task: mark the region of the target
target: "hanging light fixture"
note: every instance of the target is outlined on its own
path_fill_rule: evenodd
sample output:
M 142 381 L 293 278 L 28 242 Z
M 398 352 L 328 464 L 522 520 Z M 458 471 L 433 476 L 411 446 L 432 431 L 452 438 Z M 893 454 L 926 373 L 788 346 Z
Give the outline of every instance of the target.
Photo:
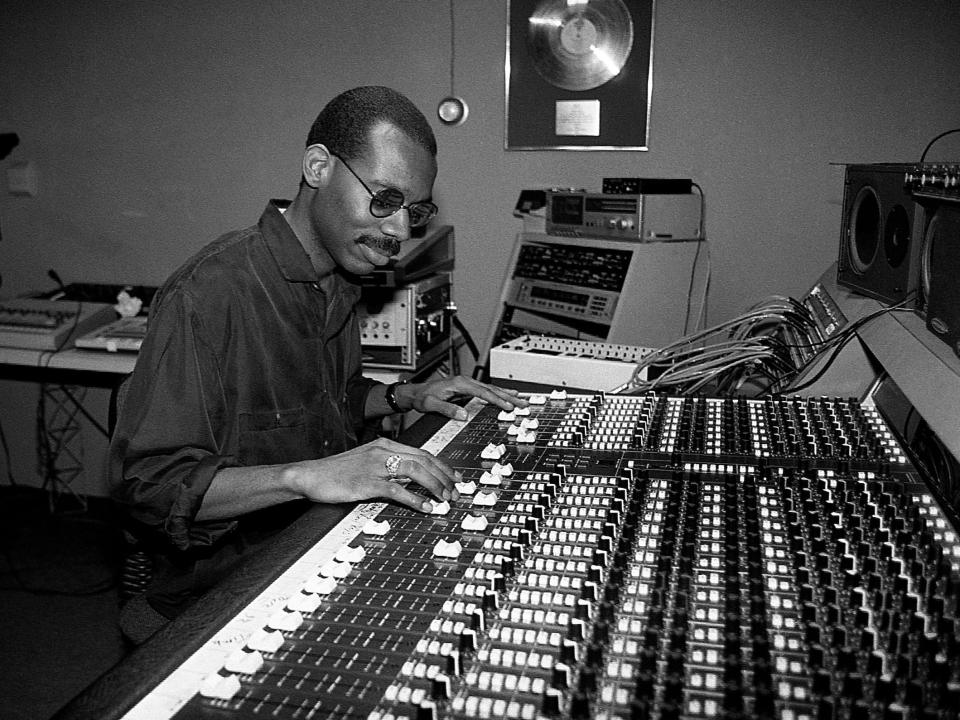
M 455 35 L 454 0 L 449 0 L 450 20 L 450 94 L 442 99 L 438 105 L 437 112 L 440 121 L 446 125 L 455 126 L 464 122 L 468 114 L 468 106 L 462 98 L 456 95 L 454 87 L 455 65 Z

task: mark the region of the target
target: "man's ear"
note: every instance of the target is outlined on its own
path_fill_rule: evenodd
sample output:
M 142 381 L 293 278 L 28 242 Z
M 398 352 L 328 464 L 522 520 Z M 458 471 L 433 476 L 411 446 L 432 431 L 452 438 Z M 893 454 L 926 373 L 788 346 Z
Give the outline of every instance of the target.
M 332 153 L 322 144 L 315 144 L 307 147 L 304 152 L 302 163 L 302 173 L 304 180 L 309 186 L 316 188 L 326 184 L 332 171 L 331 166 Z

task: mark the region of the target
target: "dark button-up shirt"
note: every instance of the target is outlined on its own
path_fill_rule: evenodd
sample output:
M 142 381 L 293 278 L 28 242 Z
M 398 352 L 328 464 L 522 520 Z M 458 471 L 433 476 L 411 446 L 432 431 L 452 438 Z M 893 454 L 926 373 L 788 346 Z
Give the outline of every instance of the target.
M 155 298 L 135 371 L 127 383 L 110 450 L 109 467 L 112 491 L 138 529 L 169 555 L 170 566 L 161 569 L 155 586 L 172 583 L 174 595 L 191 594 L 218 578 L 217 568 L 253 542 L 290 521 L 292 508 L 265 510 L 232 520 L 198 522 L 195 517 L 214 475 L 223 467 L 285 463 L 337 454 L 357 444 L 367 392 L 374 382 L 361 377 L 361 350 L 355 305 L 360 288 L 348 278 L 334 274 L 325 293 L 310 260 L 275 203 L 270 203 L 256 226 L 224 235 L 200 251 L 169 278 Z M 158 609 L 169 611 L 178 600 L 153 598 Z

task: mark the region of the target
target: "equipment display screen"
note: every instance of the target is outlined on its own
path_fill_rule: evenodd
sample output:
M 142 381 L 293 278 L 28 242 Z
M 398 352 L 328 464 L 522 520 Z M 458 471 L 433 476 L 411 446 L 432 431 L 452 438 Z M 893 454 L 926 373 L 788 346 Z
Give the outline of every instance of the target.
M 531 297 L 562 302 L 574 305 L 582 306 L 586 306 L 589 300 L 590 296 L 585 294 L 566 291 L 553 288 L 535 286 L 530 290 Z
M 551 199 L 552 203 L 550 210 L 551 214 L 550 216 L 553 223 L 560 224 L 583 225 L 584 201 L 583 195 L 553 195 Z
M 624 198 L 616 196 L 587 196 L 585 202 L 585 208 L 588 213 L 613 214 L 636 214 L 639 210 L 639 202 L 637 198 Z

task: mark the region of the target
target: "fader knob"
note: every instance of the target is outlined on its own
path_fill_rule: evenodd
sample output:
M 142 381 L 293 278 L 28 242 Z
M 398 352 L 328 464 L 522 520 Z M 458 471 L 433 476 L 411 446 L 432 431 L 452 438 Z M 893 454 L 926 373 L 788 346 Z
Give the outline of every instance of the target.
M 563 663 L 557 663 L 553 668 L 551 681 L 552 687 L 559 689 L 565 689 L 569 687 L 570 683 L 570 670 L 569 666 Z
M 451 695 L 450 691 L 451 689 L 449 678 L 443 675 L 436 675 L 432 681 L 431 692 L 432 698 L 440 700 L 449 699 Z
M 876 679 L 874 690 L 874 698 L 879 701 L 885 703 L 891 702 L 894 699 L 896 691 L 896 680 L 891 674 L 885 674 Z
M 549 717 L 553 717 L 558 716 L 561 712 L 561 696 L 559 692 L 553 688 L 549 688 L 545 691 L 542 703 L 541 710 L 543 714 Z
M 477 642 L 476 631 L 469 629 L 464 631 L 460 634 L 459 643 L 459 647 L 462 652 L 474 652 L 477 648 Z
M 824 666 L 825 650 L 820 644 L 810 644 L 808 651 L 808 664 L 811 668 L 820 669 Z
M 884 710 L 883 720 L 906 720 L 910 717 L 910 713 L 907 707 L 897 704 L 892 704 Z
M 584 630 L 584 623 L 582 619 L 578 618 L 572 618 L 568 625 L 568 630 L 567 634 L 569 639 L 577 641 L 583 640 L 585 635 Z
M 434 702 L 425 700 L 417 706 L 416 716 L 416 720 L 437 720 L 437 709 Z
M 461 670 L 460 655 L 458 651 L 452 650 L 446 656 L 446 671 L 447 675 L 460 676 Z

